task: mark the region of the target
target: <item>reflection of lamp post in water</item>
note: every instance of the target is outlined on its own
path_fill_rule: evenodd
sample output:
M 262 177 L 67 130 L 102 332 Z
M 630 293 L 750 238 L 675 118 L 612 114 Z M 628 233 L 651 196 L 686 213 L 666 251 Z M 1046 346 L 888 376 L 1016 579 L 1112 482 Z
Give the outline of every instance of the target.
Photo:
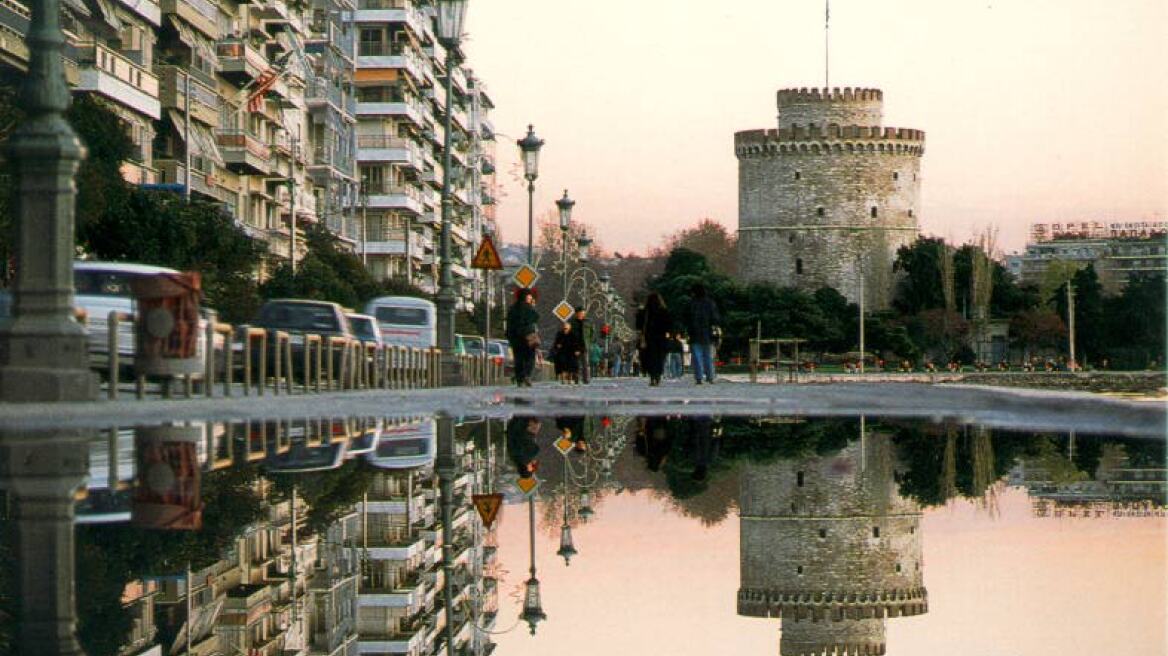
M 568 521 L 568 491 L 565 479 L 562 502 L 563 509 L 561 530 L 560 546 L 556 554 L 564 558 L 566 567 L 570 565 L 570 558 L 578 553 L 574 546 L 570 525 Z
M 448 417 L 439 417 L 437 422 L 438 426 L 438 454 L 436 465 L 439 481 L 440 509 L 442 517 L 442 567 L 444 579 L 443 593 L 446 618 L 445 628 L 446 654 L 453 654 L 454 627 L 453 602 L 453 532 L 452 527 L 453 481 L 458 476 L 456 456 L 454 450 L 455 431 L 454 420 Z
M 537 625 L 540 621 L 547 620 L 547 616 L 542 609 L 540 591 L 540 583 L 536 576 L 535 555 L 535 522 L 534 495 L 528 498 L 529 512 L 529 541 L 530 557 L 529 578 L 525 583 L 525 590 L 523 608 L 520 619 L 528 623 L 531 635 L 535 635 Z

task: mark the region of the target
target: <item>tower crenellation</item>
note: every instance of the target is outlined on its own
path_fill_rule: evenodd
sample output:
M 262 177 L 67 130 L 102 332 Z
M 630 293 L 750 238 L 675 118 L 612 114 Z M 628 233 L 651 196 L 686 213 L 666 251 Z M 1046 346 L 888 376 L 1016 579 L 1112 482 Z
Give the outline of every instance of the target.
M 739 163 L 739 268 L 749 280 L 811 290 L 831 286 L 853 301 L 858 301 L 861 287 L 869 307 L 875 310 L 889 305 L 894 281 L 892 266 L 897 248 L 912 242 L 919 232 L 920 163 L 926 143 L 924 130 L 882 125 L 883 95 L 878 88 L 789 88 L 777 92 L 778 119 L 776 128 L 741 131 L 734 135 L 735 154 Z

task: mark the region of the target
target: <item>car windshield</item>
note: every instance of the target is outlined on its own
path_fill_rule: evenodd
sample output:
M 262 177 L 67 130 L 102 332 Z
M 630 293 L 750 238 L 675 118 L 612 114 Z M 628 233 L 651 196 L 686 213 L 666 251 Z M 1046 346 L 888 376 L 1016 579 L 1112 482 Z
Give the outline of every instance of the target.
M 259 323 L 265 327 L 278 328 L 299 331 L 326 331 L 337 332 L 341 331 L 336 314 L 330 306 L 295 303 L 272 303 L 264 306 L 261 310 Z
M 465 346 L 466 350 L 468 351 L 483 352 L 483 341 L 479 338 L 464 338 Z
M 75 294 L 80 295 L 117 297 L 131 299 L 133 295 L 130 282 L 141 275 L 122 271 L 86 270 L 74 270 L 74 276 Z
M 372 320 L 364 317 L 355 317 L 349 316 L 349 322 L 352 330 L 355 336 L 362 339 L 376 340 L 378 333 Z
M 505 352 L 503 344 L 498 342 L 490 342 L 488 347 L 490 355 L 495 356 L 501 357 L 505 355 Z
M 425 326 L 428 322 L 428 314 L 426 310 L 422 308 L 412 308 L 388 306 L 380 306 L 375 309 L 375 316 L 378 322 L 388 324 L 418 326 Z

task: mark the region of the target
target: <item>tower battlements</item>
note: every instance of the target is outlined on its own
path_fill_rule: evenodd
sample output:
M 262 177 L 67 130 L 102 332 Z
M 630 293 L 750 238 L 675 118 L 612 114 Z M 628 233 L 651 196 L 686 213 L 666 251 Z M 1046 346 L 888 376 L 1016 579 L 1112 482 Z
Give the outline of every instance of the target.
M 735 154 L 739 157 L 755 157 L 775 155 L 792 152 L 874 152 L 924 155 L 925 132 L 917 129 L 858 125 L 840 125 L 832 123 L 826 126 L 813 125 L 788 128 L 747 130 L 735 133 Z M 884 142 L 891 142 L 891 148 L 886 146 Z M 842 144 L 831 142 L 847 142 Z
M 850 87 L 819 88 L 803 88 L 780 89 L 777 93 L 777 100 L 780 111 L 784 106 L 812 102 L 848 102 L 859 101 L 863 102 L 872 101 L 882 102 L 882 90 L 875 88 L 854 88 Z

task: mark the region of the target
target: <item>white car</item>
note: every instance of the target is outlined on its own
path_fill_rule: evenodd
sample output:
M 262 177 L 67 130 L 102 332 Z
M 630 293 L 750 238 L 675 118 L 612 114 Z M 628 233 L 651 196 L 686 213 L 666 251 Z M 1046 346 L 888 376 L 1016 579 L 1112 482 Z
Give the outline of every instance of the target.
M 89 348 L 92 368 L 108 368 L 109 350 L 109 336 L 108 319 L 110 312 L 115 311 L 133 315 L 137 308 L 130 284 L 135 278 L 166 273 L 179 273 L 173 269 L 149 265 L 117 262 L 75 261 L 74 267 L 75 305 L 86 312 L 86 326 L 89 337 Z M 133 365 L 135 350 L 134 326 L 132 321 L 124 321 L 119 324 L 117 341 L 119 354 L 125 367 Z M 197 353 L 197 357 L 201 359 L 206 355 L 205 334 L 205 321 L 201 319 Z

